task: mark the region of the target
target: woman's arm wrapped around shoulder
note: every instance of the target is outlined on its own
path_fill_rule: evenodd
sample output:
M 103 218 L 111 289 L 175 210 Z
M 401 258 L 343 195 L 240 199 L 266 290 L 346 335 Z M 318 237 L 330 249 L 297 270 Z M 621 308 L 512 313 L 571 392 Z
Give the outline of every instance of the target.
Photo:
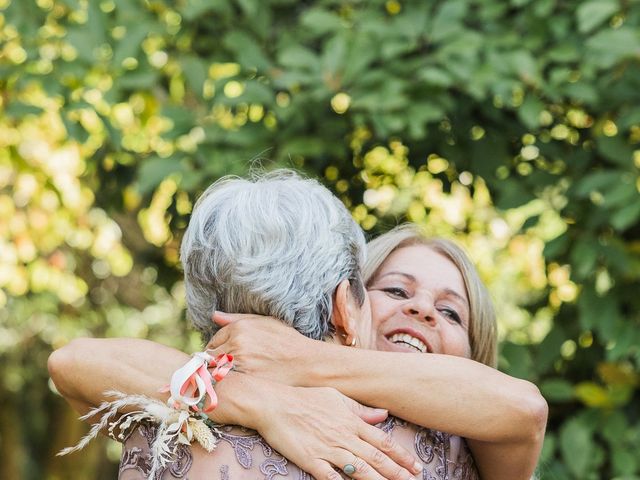
M 390 413 L 414 423 L 467 438 L 483 478 L 516 480 L 530 478 L 535 468 L 543 442 L 547 416 L 547 404 L 536 386 L 529 382 L 509 376 L 495 369 L 468 359 L 451 355 L 385 352 L 344 347 L 311 340 L 286 327 L 276 320 L 252 315 L 217 314 L 217 323 L 226 324 L 214 337 L 207 347 L 227 351 L 235 356 L 238 368 L 249 374 L 299 386 L 331 385 L 347 396 L 365 404 L 388 409 Z
M 334 472 L 333 467 L 350 463 L 355 456 L 362 460 L 360 478 L 369 479 L 389 478 L 411 478 L 409 471 L 415 472 L 419 470 L 414 456 L 372 425 L 385 419 L 387 410 L 373 409 L 359 404 L 331 388 L 294 388 L 237 372 L 231 372 L 224 381 L 216 385 L 216 392 L 220 400 L 219 405 L 209 416 L 214 422 L 224 424 L 240 424 L 258 431 L 277 449 L 314 476 L 320 478 Z M 169 394 L 158 391 L 167 384 L 173 372 L 187 362 L 191 356 L 150 341 L 134 339 L 77 339 L 52 354 L 49 360 L 50 374 L 59 391 L 82 415 L 106 400 L 105 391 L 115 390 L 128 394 L 144 395 L 163 402 L 167 400 Z M 319 420 L 313 423 L 307 421 L 313 413 Z M 282 421 L 269 421 L 284 416 L 282 412 L 288 412 Z

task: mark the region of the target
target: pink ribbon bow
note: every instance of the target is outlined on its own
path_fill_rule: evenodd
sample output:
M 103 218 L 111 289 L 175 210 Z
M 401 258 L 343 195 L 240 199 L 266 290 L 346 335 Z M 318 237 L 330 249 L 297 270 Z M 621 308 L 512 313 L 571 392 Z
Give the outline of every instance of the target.
M 204 413 L 210 412 L 218 406 L 218 399 L 213 387 L 215 383 L 221 381 L 233 367 L 233 356 L 225 353 L 220 354 L 214 358 L 206 352 L 196 352 L 187 364 L 174 372 L 169 385 L 164 387 L 161 391 L 170 391 L 171 395 L 168 401 L 169 405 L 176 409 L 190 409 L 199 413 L 201 406 Z M 208 368 L 212 368 L 211 373 Z

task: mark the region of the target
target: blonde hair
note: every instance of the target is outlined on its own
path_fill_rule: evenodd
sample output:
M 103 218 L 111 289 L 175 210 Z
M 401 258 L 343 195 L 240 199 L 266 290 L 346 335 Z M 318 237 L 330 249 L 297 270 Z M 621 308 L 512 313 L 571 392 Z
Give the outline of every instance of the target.
M 472 359 L 495 368 L 497 364 L 497 328 L 495 310 L 489 293 L 481 280 L 475 267 L 463 249 L 450 240 L 436 237 L 430 238 L 424 235 L 417 226 L 410 224 L 404 224 L 397 227 L 369 242 L 367 246 L 367 258 L 363 270 L 363 278 L 368 287 L 375 278 L 376 274 L 390 254 L 401 248 L 417 245 L 423 245 L 449 259 L 458 269 L 462 276 L 469 301 L 470 312 L 469 337 Z

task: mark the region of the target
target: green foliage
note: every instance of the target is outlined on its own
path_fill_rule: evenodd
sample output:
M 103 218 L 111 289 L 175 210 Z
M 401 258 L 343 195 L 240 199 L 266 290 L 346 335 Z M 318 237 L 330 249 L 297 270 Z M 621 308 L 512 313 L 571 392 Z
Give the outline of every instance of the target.
M 297 167 L 324 178 L 372 235 L 405 218 L 425 225 L 434 233 L 456 235 L 475 254 L 484 277 L 507 305 L 500 321 L 504 338 L 501 369 L 537 382 L 551 404 L 549 432 L 540 469 L 541 479 L 640 478 L 638 373 L 640 362 L 640 147 L 640 9 L 637 1 L 457 0 L 426 2 L 323 0 L 302 3 L 289 0 L 181 1 L 4 0 L 0 5 L 0 145 L 0 281 L 1 329 L 12 341 L 1 340 L 2 396 L 15 400 L 26 384 L 44 398 L 42 353 L 80 334 L 150 335 L 161 340 L 179 337 L 181 312 L 177 246 L 195 195 L 223 173 L 245 173 L 253 162 Z M 24 477 L 27 470 L 17 460 L 5 462 L 6 478 Z M 35 440 L 19 447 L 42 458 L 44 447 Z M 25 366 L 27 348 L 38 352 L 39 364 Z M 32 478 L 44 477 L 45 463 L 28 467 Z M 3 459 L 7 443 L 2 429 Z

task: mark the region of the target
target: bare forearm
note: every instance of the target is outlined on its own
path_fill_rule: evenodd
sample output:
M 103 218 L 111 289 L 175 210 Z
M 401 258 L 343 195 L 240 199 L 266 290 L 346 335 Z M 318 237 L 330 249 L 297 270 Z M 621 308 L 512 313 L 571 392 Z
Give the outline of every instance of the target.
M 303 364 L 294 361 L 297 370 L 307 370 L 314 373 L 298 376 L 304 386 L 329 385 L 360 402 L 387 409 L 393 414 L 417 424 L 482 441 L 515 441 L 521 433 L 514 426 L 538 414 L 543 415 L 545 408 L 544 401 L 532 384 L 509 376 L 489 367 L 463 358 L 436 354 L 403 354 L 351 349 L 330 345 L 320 345 L 304 354 Z
M 190 356 L 177 350 L 145 340 L 121 338 L 113 339 L 101 339 L 81 338 L 73 341 L 52 353 L 48 363 L 50 375 L 60 393 L 75 406 L 79 403 L 86 406 L 84 413 L 90 408 L 99 404 L 106 399 L 104 392 L 108 390 L 116 390 L 129 394 L 141 394 L 164 401 L 169 395 L 159 393 L 159 388 L 167 383 L 173 371 L 186 362 Z
M 168 384 L 173 372 L 187 362 L 191 356 L 178 350 L 148 340 L 123 338 L 109 339 L 96 339 L 84 338 L 75 340 L 53 353 L 49 360 L 49 371 L 58 390 L 79 413 L 84 414 L 107 399 L 105 392 L 109 390 L 115 390 L 128 394 L 139 394 L 165 402 L 170 394 L 160 392 L 161 387 Z M 212 420 L 222 423 L 240 423 L 253 428 L 251 400 L 264 381 L 253 379 L 232 372 L 215 387 L 220 400 L 219 406 L 211 415 Z M 243 399 L 241 405 L 238 399 Z
M 319 345 L 306 351 L 304 360 L 293 362 L 297 369 L 314 372 L 297 378 L 303 385 L 331 385 L 346 395 L 365 404 L 388 409 L 392 414 L 414 423 L 467 438 L 483 478 L 498 480 L 529 479 L 534 470 L 544 437 L 547 411 L 546 403 L 535 386 L 528 382 L 511 377 L 484 365 L 463 358 L 436 354 L 403 354 L 351 349 L 330 345 Z

